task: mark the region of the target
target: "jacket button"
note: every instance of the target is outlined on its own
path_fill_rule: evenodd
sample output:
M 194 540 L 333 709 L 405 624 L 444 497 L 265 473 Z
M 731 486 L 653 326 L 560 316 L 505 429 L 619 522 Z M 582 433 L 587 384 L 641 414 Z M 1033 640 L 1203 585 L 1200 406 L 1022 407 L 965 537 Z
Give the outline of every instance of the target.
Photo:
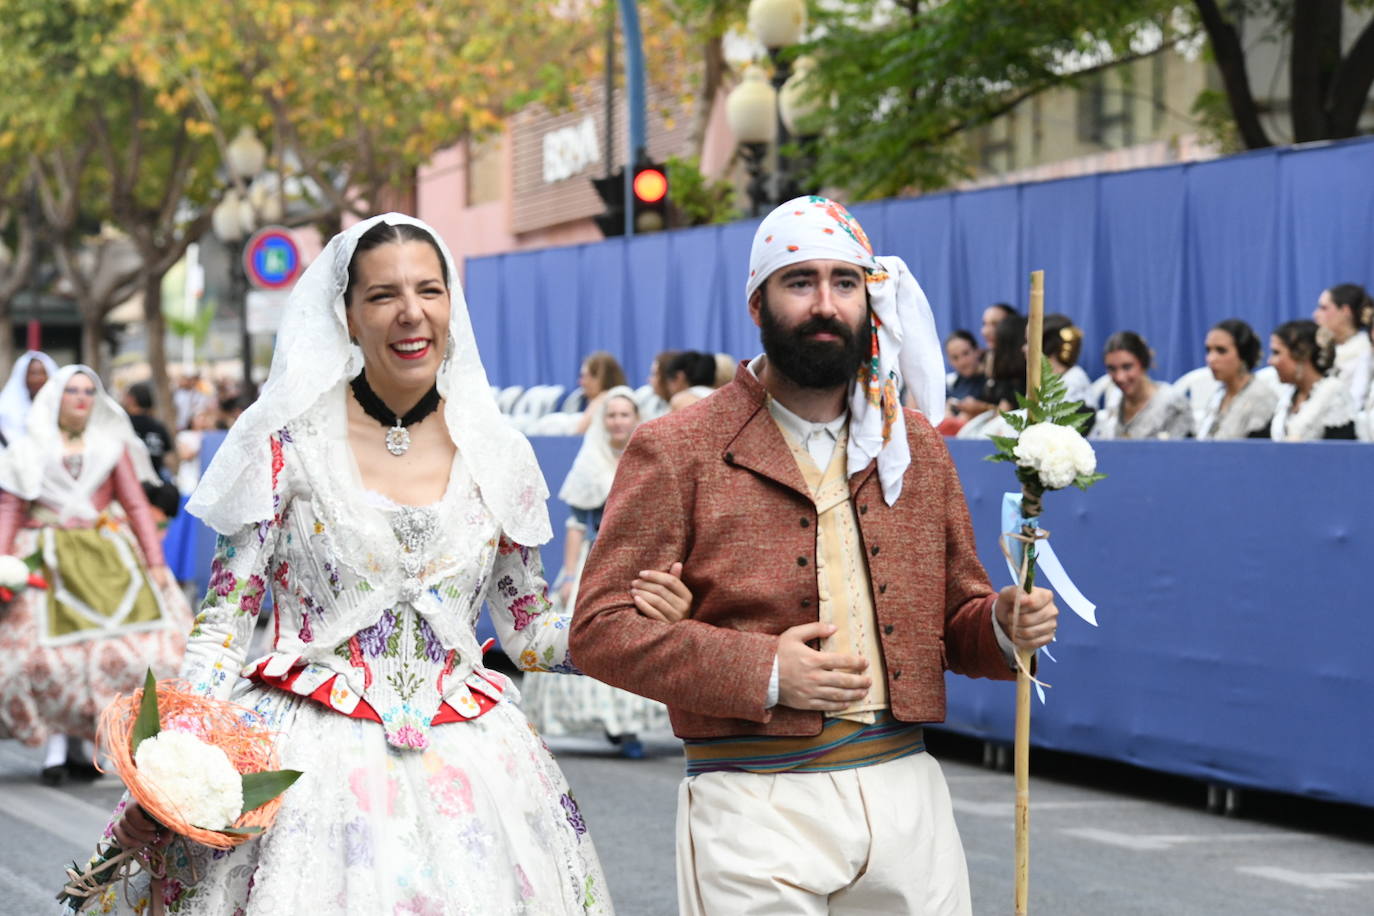
M 734 457 L 732 452 L 726 452 L 724 455 L 724 460 L 727 464 L 732 465 L 734 464 Z
M 889 624 L 883 627 L 883 631 L 885 635 L 890 635 L 893 633 L 894 627 L 893 625 Z
M 810 523 L 808 518 L 804 517 L 800 519 L 800 528 L 808 528 Z
M 810 607 L 811 603 L 810 598 L 803 598 L 800 603 L 803 608 Z
M 894 681 L 900 679 L 902 671 L 899 669 L 892 672 L 892 678 Z
M 874 545 L 871 549 L 871 553 L 874 557 L 879 554 L 879 545 Z
M 862 504 L 859 509 L 860 514 L 863 515 L 867 513 L 868 509 L 868 504 Z
M 806 556 L 801 556 L 797 558 L 797 565 L 800 567 L 805 567 L 808 562 Z
M 879 594 L 885 594 L 887 588 L 887 584 L 879 584 Z

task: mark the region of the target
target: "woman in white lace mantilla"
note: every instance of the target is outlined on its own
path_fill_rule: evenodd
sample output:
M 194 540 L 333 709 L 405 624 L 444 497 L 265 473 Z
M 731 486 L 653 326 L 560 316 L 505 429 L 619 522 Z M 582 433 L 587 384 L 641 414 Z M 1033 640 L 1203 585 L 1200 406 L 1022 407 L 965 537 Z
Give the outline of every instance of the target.
M 500 417 L 482 366 L 452 258 L 433 230 L 408 216 L 390 214 L 364 221 L 333 239 L 291 293 L 264 395 L 237 421 L 188 506 L 221 534 L 208 594 L 192 632 L 182 675 L 195 690 L 255 708 L 278 733 L 282 766 L 304 770 L 267 835 L 224 854 L 178 841 L 171 848 L 166 897 L 169 912 L 219 914 L 555 914 L 612 912 L 607 887 L 585 823 L 564 777 L 514 702 L 514 686 L 484 665 L 473 627 L 485 599 L 505 650 L 524 670 L 576 673 L 567 656 L 567 618 L 551 612 L 537 546 L 550 537 L 544 480 L 527 441 Z M 268 588 L 276 614 L 271 652 L 253 661 L 245 653 Z M 135 808 L 116 823 L 119 836 L 146 843 L 155 829 Z M 114 887 L 104 902 L 124 912 L 124 892 Z
M 1340 379 L 1330 374 L 1334 361 L 1334 344 L 1328 333 L 1321 331 L 1315 321 L 1297 320 L 1280 325 L 1272 334 L 1269 364 L 1274 367 L 1286 390 L 1279 399 L 1271 425 L 1271 439 L 1292 442 L 1356 438 L 1356 407 L 1348 386 Z
M 632 389 L 622 385 L 609 390 L 592 410 L 593 417 L 578 454 L 557 496 L 570 507 L 563 568 L 558 578 L 555 602 L 570 613 L 574 606 L 584 565 L 596 537 L 618 463 L 641 417 Z M 637 760 L 645 755 L 639 734 L 669 728 L 668 709 L 662 704 L 590 678 L 569 678 L 531 674 L 522 683 L 525 712 L 541 733 L 554 736 L 598 730 L 619 746 L 622 756 Z M 679 580 L 667 574 L 645 571 L 660 587 L 685 589 Z M 638 580 L 631 592 L 640 606 L 647 600 L 638 593 Z
M 1096 439 L 1183 439 L 1192 432 L 1191 410 L 1183 393 L 1164 382 L 1151 379 L 1148 372 L 1152 364 L 1152 352 L 1142 337 L 1131 331 L 1121 331 L 1111 336 L 1104 348 L 1104 360 L 1112 380 L 1121 393 L 1120 404 L 1100 410 L 1090 436 Z
M 1279 396 L 1275 386 L 1257 377 L 1254 373 L 1262 354 L 1260 342 L 1250 325 L 1239 319 L 1226 319 L 1211 328 L 1205 338 L 1206 363 L 1218 385 L 1210 398 L 1197 430 L 1198 440 L 1228 440 L 1269 437 L 1271 423 Z

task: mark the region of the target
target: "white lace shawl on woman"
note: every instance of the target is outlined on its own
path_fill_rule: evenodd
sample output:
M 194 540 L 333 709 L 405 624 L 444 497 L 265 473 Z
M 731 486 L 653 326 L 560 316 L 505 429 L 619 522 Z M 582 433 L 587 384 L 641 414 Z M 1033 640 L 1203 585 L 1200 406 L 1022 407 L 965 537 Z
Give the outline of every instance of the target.
M 25 434 L 17 439 L 0 456 L 0 487 L 27 501 L 39 500 L 54 510 L 60 518 L 90 520 L 99 516 L 91 500 L 127 451 L 140 480 L 157 481 L 145 446 L 133 429 L 126 413 L 106 394 L 95 372 L 87 366 L 73 365 L 56 371 L 39 391 L 28 414 Z M 84 448 L 80 473 L 74 477 L 62 467 L 63 449 L 58 421 L 63 393 L 72 376 L 83 374 L 93 382 L 96 392 L 83 437 Z
M 1192 431 L 1192 417 L 1187 398 L 1182 392 L 1163 382 L 1155 382 L 1155 390 L 1150 399 L 1129 421 L 1123 420 L 1124 400 L 1113 407 L 1100 411 L 1090 437 L 1098 439 L 1183 439 Z
M 615 386 L 607 392 L 594 410 L 591 421 L 572 466 L 559 491 L 558 498 L 571 507 L 586 510 L 594 510 L 603 507 L 609 495 L 619 457 L 613 451 L 604 422 L 606 406 L 613 397 L 625 397 L 639 409 L 632 390 L 626 386 Z
M 19 356 L 15 361 L 8 380 L 0 394 L 0 434 L 10 443 L 23 436 L 26 427 L 27 417 L 32 401 L 27 384 L 27 374 L 30 364 L 36 361 L 45 366 L 49 380 L 57 373 L 58 367 L 53 359 L 41 351 L 31 350 Z
M 439 235 L 423 222 L 402 214 L 389 213 L 360 222 L 331 240 L 294 286 L 286 306 L 270 374 L 260 397 L 234 424 L 188 504 L 188 509 L 224 536 L 273 517 L 271 436 L 317 405 L 323 395 L 362 371 L 362 352 L 348 340 L 344 298 L 349 265 L 360 237 L 378 223 L 415 225 L 428 233 L 441 251 L 449 280 L 451 308 L 447 349 L 436 379 L 449 432 L 485 502 L 507 536 L 521 545 L 536 546 L 551 538 L 546 504 L 547 488 L 529 442 L 501 416 L 483 368 L 454 259 Z
M 1279 395 L 1273 386 L 1251 375 L 1244 387 L 1239 391 L 1223 412 L 1221 406 L 1226 393 L 1225 386 L 1218 386 L 1209 399 L 1205 413 L 1196 432 L 1197 438 L 1201 440 L 1229 440 L 1249 438 L 1256 433 L 1262 433 L 1266 435 L 1271 425 Z
M 1350 395 L 1348 386 L 1341 380 L 1333 376 L 1327 376 L 1316 382 L 1307 398 L 1295 412 L 1290 412 L 1295 391 L 1290 387 L 1279 399 L 1271 426 L 1271 437 L 1276 441 L 1312 441 L 1324 439 L 1327 429 L 1337 429 L 1353 423 L 1356 413 L 1355 405 Z

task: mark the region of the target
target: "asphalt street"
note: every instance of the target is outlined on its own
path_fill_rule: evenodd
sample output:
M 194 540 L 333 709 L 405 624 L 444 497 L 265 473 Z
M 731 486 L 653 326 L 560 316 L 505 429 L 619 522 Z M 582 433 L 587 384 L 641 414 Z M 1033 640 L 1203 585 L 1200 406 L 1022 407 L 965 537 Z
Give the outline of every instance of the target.
M 1204 810 L 1205 791 L 1162 784 L 1147 774 L 1098 777 L 1090 761 L 1074 775 L 1032 776 L 1032 852 L 1031 913 L 1058 916 L 1155 916 L 1287 916 L 1291 914 L 1369 916 L 1374 910 L 1374 835 L 1367 812 L 1347 811 L 1344 819 L 1313 815 L 1309 802 L 1269 800 L 1258 816 L 1224 817 Z M 672 849 L 676 792 L 681 772 L 680 750 L 671 736 L 650 737 L 647 760 L 622 760 L 606 742 L 594 737 L 551 740 L 594 835 L 619 913 L 629 916 L 672 916 L 676 913 Z M 37 783 L 39 753 L 9 741 L 0 742 L 0 916 L 49 913 L 63 862 L 86 855 L 121 792 L 114 779 L 53 789 Z M 942 759 L 968 858 L 976 914 L 1009 914 L 1012 900 L 1012 782 L 1010 774 L 987 769 L 958 748 Z

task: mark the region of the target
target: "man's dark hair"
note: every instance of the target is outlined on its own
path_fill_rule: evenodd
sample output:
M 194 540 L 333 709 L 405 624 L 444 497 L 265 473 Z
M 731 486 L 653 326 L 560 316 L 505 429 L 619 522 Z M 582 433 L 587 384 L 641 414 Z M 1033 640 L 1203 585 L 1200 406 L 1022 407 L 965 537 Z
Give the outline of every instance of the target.
M 127 393 L 139 410 L 148 411 L 153 408 L 153 395 L 151 385 L 147 382 L 137 382 L 130 386 Z

